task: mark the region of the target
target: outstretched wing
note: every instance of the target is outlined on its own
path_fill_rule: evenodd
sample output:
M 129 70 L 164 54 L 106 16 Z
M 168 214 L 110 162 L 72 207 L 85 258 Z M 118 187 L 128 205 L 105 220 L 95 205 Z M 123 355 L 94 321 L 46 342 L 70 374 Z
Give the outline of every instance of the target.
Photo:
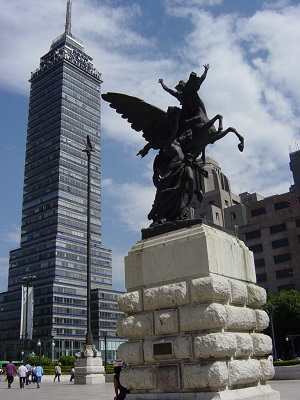
M 165 140 L 168 133 L 168 120 L 166 112 L 138 98 L 119 93 L 108 92 L 108 93 L 102 95 L 102 99 L 110 103 L 110 107 L 112 108 L 131 124 L 132 129 L 138 132 L 143 131 L 143 137 L 149 142 L 162 142 Z

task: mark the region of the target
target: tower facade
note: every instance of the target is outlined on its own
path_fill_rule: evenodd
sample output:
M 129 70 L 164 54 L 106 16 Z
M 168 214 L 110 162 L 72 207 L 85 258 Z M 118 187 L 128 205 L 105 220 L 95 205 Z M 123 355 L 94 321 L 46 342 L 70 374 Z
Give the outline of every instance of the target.
M 97 318 L 98 332 L 93 332 L 96 338 L 117 336 L 113 325 L 119 314 L 116 304 L 118 292 L 112 290 L 112 276 L 111 251 L 101 247 L 101 186 L 100 141 L 100 100 L 101 74 L 95 69 L 92 58 L 85 52 L 82 42 L 71 33 L 71 0 L 67 4 L 65 32 L 54 41 L 49 50 L 40 60 L 39 68 L 31 74 L 31 79 L 25 165 L 20 248 L 10 252 L 10 258 L 6 312 L 10 317 L 5 324 L 0 324 L 0 334 L 4 340 L 14 340 L 19 336 L 20 316 L 17 310 L 21 307 L 19 295 L 23 277 L 33 276 L 34 298 L 33 340 L 41 340 L 43 347 L 43 353 L 49 353 L 53 345 L 54 355 L 71 354 L 80 348 L 86 332 L 87 230 L 87 157 L 84 151 L 86 138 L 88 134 L 94 151 L 91 158 L 90 216 L 91 289 L 102 293 L 102 305 L 105 310 L 105 318 L 99 323 L 98 318 L 100 314 L 97 301 L 92 308 Z

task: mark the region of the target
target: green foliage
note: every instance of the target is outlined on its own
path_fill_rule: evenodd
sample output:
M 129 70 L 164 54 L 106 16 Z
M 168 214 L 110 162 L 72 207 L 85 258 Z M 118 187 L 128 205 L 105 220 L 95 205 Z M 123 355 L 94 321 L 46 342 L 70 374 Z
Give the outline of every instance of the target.
M 58 360 L 58 364 L 59 363 L 64 366 L 73 366 L 76 362 L 76 358 L 72 356 L 60 356 Z
M 300 360 L 288 360 L 282 361 L 282 360 L 280 361 L 276 361 L 273 363 L 275 367 L 276 366 L 285 366 L 298 365 L 300 364 Z
M 105 370 L 107 374 L 113 374 L 114 372 L 114 365 L 112 364 L 106 364 L 106 366 Z M 105 365 L 103 362 L 103 366 L 105 367 Z
M 36 355 L 29 357 L 26 361 L 26 363 L 29 363 L 31 365 L 38 365 L 40 361 L 40 357 Z M 41 365 L 44 366 L 48 366 L 52 365 L 52 360 L 49 358 L 45 357 L 41 357 Z
M 300 335 L 300 293 L 296 290 L 292 290 L 286 291 L 284 290 L 279 292 L 278 296 L 270 294 L 268 296 L 267 303 L 264 308 L 269 314 L 270 318 L 273 317 L 273 323 L 277 353 L 277 356 L 282 359 L 292 359 L 299 353 L 300 355 L 300 337 L 296 337 L 293 342 L 296 354 L 292 354 L 292 345 L 291 340 L 286 341 L 287 335 Z M 266 333 L 271 335 L 271 329 L 269 327 Z
M 55 365 L 51 365 L 53 366 L 47 366 L 43 367 L 44 373 L 44 375 L 53 375 L 54 377 L 55 371 Z M 69 366 L 61 366 L 62 374 L 65 375 L 70 375 L 71 369 L 71 367 Z

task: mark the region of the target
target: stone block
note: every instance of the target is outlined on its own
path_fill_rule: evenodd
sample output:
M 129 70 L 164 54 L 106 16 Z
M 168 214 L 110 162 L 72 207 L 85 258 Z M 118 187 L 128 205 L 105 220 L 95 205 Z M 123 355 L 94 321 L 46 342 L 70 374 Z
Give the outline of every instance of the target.
M 142 306 L 141 291 L 132 291 L 134 292 L 129 292 L 122 295 L 119 300 L 118 303 L 120 310 L 124 312 L 125 313 L 129 313 L 129 314 L 138 312 L 142 311 Z
M 183 365 L 183 387 L 186 389 L 192 389 L 223 388 L 228 384 L 228 371 L 227 366 L 225 362 L 216 361 L 218 362 L 207 362 L 195 364 L 187 364 Z
M 236 357 L 245 357 L 250 356 L 253 352 L 253 342 L 250 333 L 236 333 L 237 348 L 236 351 Z
M 234 304 L 238 304 L 247 305 L 248 301 L 248 292 L 247 285 L 243 282 L 237 280 L 229 279 L 229 283 L 231 288 L 231 298 L 230 302 Z
M 208 334 L 196 335 L 194 338 L 194 352 L 195 358 L 205 359 L 210 358 L 214 358 L 233 357 L 236 351 L 237 345 L 236 335 L 233 333 L 210 333 Z
M 178 310 L 168 310 L 158 311 L 154 312 L 154 325 L 155 335 L 162 335 L 166 334 L 177 333 L 178 331 Z
M 255 310 L 256 316 L 256 328 L 258 331 L 262 331 L 268 328 L 269 324 L 269 318 L 268 314 L 265 311 L 261 310 Z
M 210 329 L 220 329 L 225 327 L 226 323 L 226 309 L 224 305 L 215 303 L 208 305 L 198 305 L 186 307 L 181 308 L 179 314 L 180 331 L 185 332 L 196 331 Z
M 144 290 L 144 310 L 153 310 L 165 308 L 168 308 L 185 305 L 189 303 L 189 300 L 186 282 L 180 282 L 147 289 Z
M 271 380 L 274 376 L 275 374 L 275 370 L 273 364 L 273 362 L 266 359 L 262 360 L 260 360 L 262 371 L 262 380 L 265 381 Z
M 174 355 L 176 359 L 180 359 L 182 360 L 191 358 L 191 345 L 192 347 L 191 335 L 181 335 L 176 337 L 174 340 Z
M 226 324 L 227 329 L 239 331 L 243 330 L 244 331 L 250 331 L 256 329 L 256 315 L 254 310 L 244 307 L 229 306 L 225 306 L 227 313 L 227 326 Z
M 132 365 L 137 364 L 142 364 L 143 362 L 143 354 L 142 341 L 133 341 L 129 342 L 125 342 L 121 344 L 118 348 L 117 352 L 118 358 Z
M 229 276 L 233 278 L 255 283 L 256 279 L 254 265 L 253 256 L 243 242 L 234 236 L 213 227 L 203 224 L 187 228 L 181 229 L 151 238 L 139 241 L 131 250 L 125 260 L 125 285 L 128 290 L 135 290 L 140 287 L 146 287 L 168 284 L 174 281 L 181 281 L 189 278 L 210 276 L 213 273 L 219 275 Z
M 128 389 L 143 390 L 151 390 L 156 389 L 156 385 L 155 366 L 129 366 L 122 370 L 120 376 L 120 381 L 122 385 Z
M 257 382 L 261 380 L 263 375 L 262 372 L 262 368 L 259 360 L 233 360 L 228 363 L 229 377 L 229 385 L 234 386 L 246 384 L 253 383 Z
M 157 368 L 157 388 L 160 389 L 171 389 L 173 390 L 180 387 L 180 366 L 176 364 L 174 365 L 159 365 Z
M 214 301 L 227 302 L 230 300 L 230 286 L 227 278 L 217 276 L 213 274 L 213 276 L 195 279 L 191 280 L 190 287 L 191 299 L 191 303 L 209 303 Z
M 142 337 L 153 335 L 153 313 L 142 313 L 144 314 L 139 314 L 126 317 L 121 319 L 117 321 L 117 331 L 120 336 L 131 337 L 144 338 Z
M 252 307 L 259 307 L 265 304 L 266 302 L 266 290 L 254 284 L 247 284 L 248 294 L 248 305 Z
M 271 353 L 272 351 L 272 339 L 268 336 L 264 334 L 256 333 L 252 334 L 251 333 L 251 337 L 253 342 L 253 355 L 256 356 L 264 356 Z
M 151 363 L 156 362 L 162 360 L 169 360 L 175 358 L 174 351 L 174 341 L 176 337 L 172 336 L 172 337 L 169 336 L 161 339 L 155 337 L 143 340 L 143 351 L 145 363 Z M 154 352 L 154 347 L 156 347 L 156 355 Z

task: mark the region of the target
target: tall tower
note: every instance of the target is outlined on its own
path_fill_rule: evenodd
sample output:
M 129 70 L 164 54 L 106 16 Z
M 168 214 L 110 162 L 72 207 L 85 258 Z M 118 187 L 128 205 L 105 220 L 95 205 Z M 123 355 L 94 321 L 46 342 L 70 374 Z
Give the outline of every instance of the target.
M 110 298 L 115 298 L 112 282 L 111 251 L 101 247 L 101 200 L 100 127 L 100 97 L 101 75 L 94 67 L 92 58 L 86 54 L 82 42 L 71 33 L 71 11 L 72 1 L 68 0 L 64 33 L 52 42 L 49 52 L 41 57 L 38 69 L 31 74 L 31 82 L 27 136 L 20 248 L 10 252 L 10 261 L 7 293 L 20 293 L 21 278 L 34 275 L 34 303 L 33 336 L 44 344 L 43 353 L 49 353 L 53 338 L 57 354 L 71 354 L 74 349 L 80 349 L 86 330 L 86 279 L 87 252 L 86 247 L 87 231 L 87 158 L 84 151 L 86 135 L 89 135 L 94 150 L 91 160 L 91 198 L 90 202 L 91 216 L 90 237 L 91 259 L 91 288 L 96 291 L 91 298 L 98 298 L 97 291 L 101 291 Z M 15 314 L 7 322 L 11 339 L 18 336 L 19 318 L 16 304 L 9 312 L 15 309 Z M 109 335 L 109 331 L 116 335 L 112 323 L 110 327 L 103 324 L 103 332 L 97 332 L 96 337 Z M 102 313 L 92 312 L 97 316 Z

